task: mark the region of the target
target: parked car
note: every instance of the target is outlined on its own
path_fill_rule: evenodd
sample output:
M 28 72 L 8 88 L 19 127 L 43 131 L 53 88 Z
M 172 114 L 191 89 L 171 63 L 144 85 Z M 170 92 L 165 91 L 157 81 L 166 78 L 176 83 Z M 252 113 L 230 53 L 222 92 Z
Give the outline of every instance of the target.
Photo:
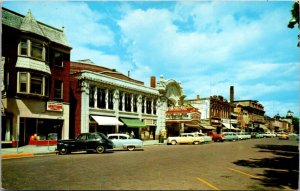
M 204 139 L 201 137 L 197 136 L 193 133 L 181 133 L 179 136 L 175 137 L 169 137 L 167 138 L 167 142 L 168 146 L 170 144 L 174 145 L 179 144 L 195 144 L 204 143 Z
M 105 152 L 106 149 L 113 149 L 113 142 L 110 140 L 103 134 L 99 132 L 96 132 L 92 133 L 82 133 L 78 135 L 76 139 L 64 140 L 58 140 L 57 143 L 57 147 L 56 149 L 60 155 L 64 155 L 75 151 L 81 151 L 94 152 L 101 153 Z
M 212 142 L 212 137 L 207 135 L 203 133 L 198 132 L 194 132 L 195 135 L 203 138 L 205 143 Z
M 269 138 L 276 137 L 275 133 L 270 132 L 266 132 L 262 134 L 264 136 L 262 137 Z
M 258 132 L 251 132 L 251 138 L 264 138 L 263 134 Z
M 224 141 L 224 137 L 223 134 L 218 134 L 213 132 L 209 132 L 208 135 L 209 136 L 213 138 L 211 139 L 215 142 L 223 142 Z
M 225 142 L 226 141 L 237 141 L 239 139 L 236 133 L 234 132 L 224 132 L 223 134 Z
M 115 133 L 113 134 L 109 134 L 107 135 L 108 139 L 109 139 L 113 142 L 114 148 L 121 148 L 126 149 L 130 151 L 132 151 L 136 149 L 137 148 L 142 148 L 143 146 L 143 141 L 139 139 L 135 139 L 130 137 L 129 135 L 120 133 Z
M 240 141 L 241 140 L 250 139 L 251 137 L 251 135 L 249 133 L 245 132 L 239 132 L 241 133 L 236 133 Z
M 278 135 L 278 139 L 283 140 L 288 140 L 289 139 L 289 135 L 286 133 L 282 133 Z

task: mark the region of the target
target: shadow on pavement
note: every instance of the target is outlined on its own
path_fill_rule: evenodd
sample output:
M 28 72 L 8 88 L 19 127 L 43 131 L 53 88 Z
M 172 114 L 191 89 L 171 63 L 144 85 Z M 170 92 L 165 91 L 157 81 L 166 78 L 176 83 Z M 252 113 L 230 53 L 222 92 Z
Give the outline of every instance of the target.
M 299 153 L 298 146 L 286 145 L 256 145 L 255 148 L 262 149 L 258 152 L 270 152 L 274 154 L 274 157 L 258 159 L 240 160 L 232 162 L 237 165 L 255 168 L 267 168 L 263 174 L 257 174 L 263 178 L 259 181 L 263 182 L 260 184 L 267 187 L 276 187 L 280 189 L 285 189 L 286 186 L 294 189 L 298 189 L 299 173 Z

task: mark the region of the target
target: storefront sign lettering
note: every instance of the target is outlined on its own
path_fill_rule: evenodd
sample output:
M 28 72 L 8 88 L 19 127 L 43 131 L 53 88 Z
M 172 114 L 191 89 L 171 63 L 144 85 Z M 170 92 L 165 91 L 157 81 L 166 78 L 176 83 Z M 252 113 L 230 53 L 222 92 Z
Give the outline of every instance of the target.
M 60 103 L 47 102 L 47 111 L 57 111 L 62 112 L 63 110 L 63 105 L 64 104 Z

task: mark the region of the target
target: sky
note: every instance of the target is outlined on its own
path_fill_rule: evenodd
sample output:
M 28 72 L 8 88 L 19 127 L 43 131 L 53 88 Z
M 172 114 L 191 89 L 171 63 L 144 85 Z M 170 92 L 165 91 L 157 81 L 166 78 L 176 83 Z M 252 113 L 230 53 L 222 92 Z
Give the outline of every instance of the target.
M 203 98 L 213 95 L 220 95 L 229 100 L 230 86 L 234 86 L 234 100 L 256 100 L 263 105 L 267 116 L 272 117 L 277 114 L 284 117 L 290 109 L 299 118 L 299 50 L 297 46 L 299 30 L 296 25 L 294 29 L 287 28 L 291 15 L 290 11 L 294 1 L 133 1 L 43 1 L 39 0 L 29 1 L 14 1 L 4 0 L 2 6 L 18 13 L 25 15 L 30 9 L 36 20 L 60 29 L 64 26 L 64 31 L 72 48 L 71 55 L 71 61 L 89 59 L 96 64 L 114 69 L 127 75 L 130 70 L 130 77 L 144 82 L 147 87 L 150 83 L 150 77 L 154 75 L 158 81 L 161 75 L 166 79 L 172 79 L 181 83 L 187 99 L 194 99 L 198 95 Z

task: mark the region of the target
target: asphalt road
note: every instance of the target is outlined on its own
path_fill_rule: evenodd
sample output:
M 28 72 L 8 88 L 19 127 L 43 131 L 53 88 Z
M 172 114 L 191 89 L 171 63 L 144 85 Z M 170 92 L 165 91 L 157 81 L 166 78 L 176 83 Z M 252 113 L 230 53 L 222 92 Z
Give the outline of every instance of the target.
M 50 155 L 28 158 L 2 160 L 2 188 L 12 190 L 22 190 L 26 189 L 35 190 L 129 190 L 297 190 L 298 186 L 299 168 L 299 157 L 298 142 L 295 140 L 279 140 L 276 138 L 266 138 L 262 139 L 255 139 L 233 142 L 213 143 L 198 145 L 161 145 L 147 146 L 143 150 L 129 151 L 116 150 L 107 152 L 103 154 L 95 154 L 75 153 L 68 155 Z

